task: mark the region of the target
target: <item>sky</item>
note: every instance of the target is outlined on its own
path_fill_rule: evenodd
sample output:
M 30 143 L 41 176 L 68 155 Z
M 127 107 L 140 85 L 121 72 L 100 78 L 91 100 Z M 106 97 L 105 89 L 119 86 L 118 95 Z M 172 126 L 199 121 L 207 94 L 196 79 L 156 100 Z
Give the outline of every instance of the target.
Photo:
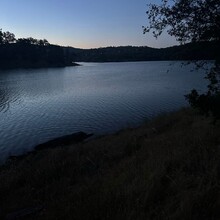
M 15 34 L 16 38 L 29 37 L 40 39 L 47 39 L 50 43 L 65 46 L 70 46 L 78 48 L 94 48 L 110 46 L 125 46 L 129 45 L 136 46 L 147 46 L 159 48 L 176 45 L 176 40 L 165 33 L 157 40 L 150 34 L 143 34 L 142 26 L 146 26 L 148 23 L 146 13 L 148 3 L 157 3 L 161 0 L 0 0 L 0 27 L 4 31 L 9 31 Z

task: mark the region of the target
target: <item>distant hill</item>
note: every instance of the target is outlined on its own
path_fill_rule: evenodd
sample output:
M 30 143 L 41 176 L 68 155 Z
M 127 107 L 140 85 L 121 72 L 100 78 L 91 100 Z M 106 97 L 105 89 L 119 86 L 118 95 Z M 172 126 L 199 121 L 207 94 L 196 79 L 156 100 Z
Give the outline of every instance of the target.
M 220 49 L 215 42 L 201 42 L 199 43 L 191 43 L 183 45 L 170 47 L 166 48 L 158 49 L 145 46 L 138 47 L 132 46 L 108 47 L 104 48 L 90 49 L 80 49 L 69 47 L 65 47 L 65 51 L 70 55 L 75 62 L 114 62 L 137 61 L 151 61 L 174 60 L 211 60 L 215 58 L 217 53 Z
M 166 48 L 158 49 L 145 46 L 138 47 L 132 46 L 109 47 L 93 49 L 81 49 L 70 47 L 64 47 L 50 44 L 46 39 L 40 40 L 29 37 L 30 38 L 22 38 L 16 39 L 14 34 L 9 32 L 3 32 L 0 28 L 0 69 L 9 68 L 28 68 L 51 67 L 59 67 L 72 66 L 77 65 L 73 62 L 114 62 L 137 61 L 151 61 L 174 60 L 211 60 L 216 58 L 220 50 L 219 45 L 215 42 L 209 42 L 191 43 L 179 46 L 175 46 Z

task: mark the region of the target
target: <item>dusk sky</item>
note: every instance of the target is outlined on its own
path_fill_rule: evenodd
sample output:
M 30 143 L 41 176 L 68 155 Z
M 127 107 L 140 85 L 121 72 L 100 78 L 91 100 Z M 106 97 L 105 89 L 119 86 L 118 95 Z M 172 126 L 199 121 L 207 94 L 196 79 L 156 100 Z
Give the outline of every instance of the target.
M 147 4 L 151 2 L 159 2 L 159 0 L 86 0 L 4 0 L 0 0 L 1 13 L 0 14 L 0 27 L 4 31 L 9 31 L 14 33 L 17 38 L 26 37 L 32 37 L 40 39 L 46 38 L 50 43 L 81 48 L 92 48 L 110 46 L 124 46 L 128 45 L 158 47 L 156 48 L 171 46 L 177 44 L 174 39 L 166 34 L 164 34 L 157 40 L 153 38 L 151 34 L 143 35 L 142 26 L 147 24 L 147 15 L 146 17 Z

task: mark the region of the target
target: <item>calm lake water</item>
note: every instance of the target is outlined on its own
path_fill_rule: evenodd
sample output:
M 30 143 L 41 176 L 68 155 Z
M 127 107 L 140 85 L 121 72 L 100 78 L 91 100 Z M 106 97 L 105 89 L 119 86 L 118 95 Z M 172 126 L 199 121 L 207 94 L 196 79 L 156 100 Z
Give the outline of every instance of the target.
M 34 146 L 53 138 L 79 131 L 90 132 L 100 135 L 113 132 L 129 126 L 136 126 L 145 120 L 153 117 L 160 113 L 174 110 L 187 105 L 183 95 L 189 93 L 192 88 L 196 88 L 200 91 L 205 90 L 207 82 L 204 79 L 204 72 L 192 71 L 194 65 L 189 65 L 181 67 L 181 62 L 130 62 L 128 63 L 83 63 L 83 66 L 75 67 L 19 70 L 0 71 L 0 159 L 2 160 L 11 155 L 17 155 L 32 150 Z

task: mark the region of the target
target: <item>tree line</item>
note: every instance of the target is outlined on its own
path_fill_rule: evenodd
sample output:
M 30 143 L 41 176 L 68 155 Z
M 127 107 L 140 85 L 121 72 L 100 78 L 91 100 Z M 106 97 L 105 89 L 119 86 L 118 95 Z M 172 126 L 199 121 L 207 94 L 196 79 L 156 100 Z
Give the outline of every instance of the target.
M 93 49 L 86 49 L 66 48 L 72 56 L 76 62 L 114 62 L 137 61 L 152 61 L 175 60 L 214 60 L 216 55 L 220 49 L 217 45 L 215 41 L 213 42 L 201 42 L 189 43 L 184 45 L 174 46 L 171 47 L 158 49 L 145 46 L 129 46 L 109 47 Z
M 68 52 L 62 47 L 57 45 L 53 45 L 49 43 L 46 39 L 35 39 L 31 37 L 27 38 L 20 38 L 16 39 L 15 35 L 8 31 L 4 32 L 0 28 L 0 69 L 9 68 L 26 68 L 49 67 L 59 67 L 73 65 L 72 58 Z
M 27 38 L 20 38 L 16 39 L 15 34 L 12 33 L 8 31 L 4 32 L 3 32 L 1 28 L 0 31 L 0 45 L 5 44 L 15 43 L 26 44 L 30 44 L 42 46 L 48 46 L 49 44 L 49 42 L 45 39 L 41 40 L 43 39 L 35 39 L 31 37 Z

